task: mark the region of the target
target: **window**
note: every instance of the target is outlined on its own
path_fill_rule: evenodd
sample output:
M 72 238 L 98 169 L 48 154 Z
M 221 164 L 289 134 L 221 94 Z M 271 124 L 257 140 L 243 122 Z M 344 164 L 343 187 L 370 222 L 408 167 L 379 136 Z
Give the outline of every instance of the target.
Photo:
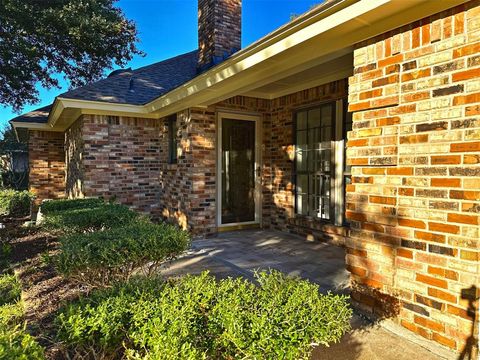
M 343 122 L 347 120 L 342 99 L 338 101 L 322 104 L 315 107 L 295 112 L 295 182 L 296 186 L 295 203 L 295 210 L 298 215 L 303 215 L 341 225 L 343 221 L 344 207 L 344 185 L 345 181 L 344 174 L 348 173 L 344 163 L 345 153 L 344 149 L 345 145 L 344 138 L 349 125 Z
M 168 154 L 169 158 L 168 159 L 170 164 L 174 164 L 177 163 L 177 118 L 176 114 L 171 116 L 168 119 Z

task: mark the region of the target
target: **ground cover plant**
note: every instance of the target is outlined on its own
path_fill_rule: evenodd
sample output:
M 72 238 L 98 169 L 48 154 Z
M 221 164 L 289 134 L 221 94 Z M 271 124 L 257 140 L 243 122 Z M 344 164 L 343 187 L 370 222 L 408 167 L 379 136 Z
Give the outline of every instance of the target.
M 14 274 L 4 274 L 0 276 L 0 306 L 7 304 L 16 302 L 20 300 L 21 290 L 21 286 Z
M 21 287 L 15 275 L 4 274 L 0 276 L 0 360 L 14 359 L 37 360 L 44 359 L 44 353 L 43 349 L 30 334 L 26 331 L 23 319 L 23 305 L 21 302 Z
M 27 191 L 20 191 L 9 189 L 2 189 L 0 192 L 0 217 L 21 217 L 29 215 L 30 211 L 31 204 L 34 198 L 33 194 Z
M 60 251 L 55 262 L 60 273 L 81 283 L 85 283 L 95 286 L 105 286 L 116 280 L 128 280 L 135 271 L 140 271 L 147 276 L 153 274 L 163 262 L 170 260 L 187 250 L 190 244 L 190 236 L 188 232 L 183 231 L 172 225 L 163 223 L 154 224 L 144 219 L 139 219 L 122 227 L 108 229 L 103 231 L 88 233 L 75 233 L 60 238 Z
M 256 277 L 257 285 L 242 279 L 230 279 L 218 280 L 206 273 L 199 276 L 188 276 L 175 280 L 165 281 L 156 277 L 132 278 L 129 282 L 118 284 L 110 289 L 97 291 L 75 303 L 67 305 L 56 319 L 59 339 L 67 344 L 74 353 L 119 358 L 146 359 L 231 359 L 235 358 L 252 359 L 306 359 L 311 354 L 312 344 L 327 344 L 338 341 L 349 328 L 349 322 L 352 312 L 348 305 L 346 297 L 338 295 L 321 295 L 317 286 L 305 280 L 289 277 L 277 271 L 260 272 Z

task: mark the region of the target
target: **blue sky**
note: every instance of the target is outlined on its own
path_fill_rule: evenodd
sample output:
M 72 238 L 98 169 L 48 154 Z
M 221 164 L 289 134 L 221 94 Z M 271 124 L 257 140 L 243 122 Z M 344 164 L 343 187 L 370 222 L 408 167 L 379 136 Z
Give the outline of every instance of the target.
M 144 57 L 136 57 L 126 66 L 136 68 L 174 56 L 197 48 L 197 0 L 120 0 L 117 4 L 122 8 L 128 18 L 134 20 L 138 26 L 140 40 L 139 48 L 148 54 Z M 305 12 L 313 5 L 322 2 L 322 0 L 243 0 L 242 19 L 242 47 L 246 46 L 289 21 L 291 14 L 299 14 Z M 31 106 L 27 106 L 21 111 L 23 113 L 51 103 L 57 95 L 67 90 L 68 85 L 62 81 L 62 89 L 40 90 L 40 103 Z M 0 129 L 6 126 L 8 120 L 18 115 L 10 108 L 0 106 Z

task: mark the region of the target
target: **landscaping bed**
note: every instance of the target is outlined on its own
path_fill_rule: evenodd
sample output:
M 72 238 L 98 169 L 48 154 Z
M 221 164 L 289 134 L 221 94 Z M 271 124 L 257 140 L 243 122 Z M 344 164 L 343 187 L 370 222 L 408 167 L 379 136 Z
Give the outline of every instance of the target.
M 351 311 L 346 297 L 320 294 L 317 286 L 305 280 L 288 277 L 277 271 L 258 272 L 255 284 L 243 279 L 216 279 L 207 273 L 175 279 L 165 279 L 158 276 L 158 267 L 183 253 L 190 246 L 190 237 L 188 233 L 168 224 L 156 224 L 123 206 L 105 202 L 99 199 L 51 201 L 42 206 L 43 221 L 35 226 L 23 227 L 20 222 L 10 221 L 0 230 L 8 261 L 3 270 L 9 276 L 15 276 L 22 288 L 22 312 L 19 331 L 32 342 L 32 352 L 40 349 L 37 355 L 49 359 L 79 358 L 140 359 L 229 359 L 244 358 L 249 359 L 308 358 L 314 344 L 329 344 L 337 341 L 348 330 Z

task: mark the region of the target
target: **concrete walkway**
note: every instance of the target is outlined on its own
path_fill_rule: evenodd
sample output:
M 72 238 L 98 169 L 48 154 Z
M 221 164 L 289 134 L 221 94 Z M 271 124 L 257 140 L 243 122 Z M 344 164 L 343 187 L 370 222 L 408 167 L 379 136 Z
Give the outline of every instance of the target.
M 301 276 L 318 284 L 322 292 L 330 291 L 341 293 L 349 293 L 349 276 L 345 268 L 345 252 L 343 248 L 326 243 L 308 241 L 296 236 L 279 232 L 259 230 L 246 230 L 220 234 L 218 237 L 194 241 L 191 251 L 162 270 L 164 276 L 177 276 L 189 273 L 194 275 L 207 270 L 219 278 L 242 276 L 251 280 L 256 269 L 276 269 L 288 274 Z M 344 360 L 364 360 L 381 359 L 404 360 L 432 360 L 450 358 L 444 351 L 430 351 L 419 345 L 380 326 L 372 324 L 355 315 L 352 320 L 352 331 L 344 336 L 341 342 L 328 348 L 323 346 L 315 349 L 311 359 L 320 360 L 335 359 Z

